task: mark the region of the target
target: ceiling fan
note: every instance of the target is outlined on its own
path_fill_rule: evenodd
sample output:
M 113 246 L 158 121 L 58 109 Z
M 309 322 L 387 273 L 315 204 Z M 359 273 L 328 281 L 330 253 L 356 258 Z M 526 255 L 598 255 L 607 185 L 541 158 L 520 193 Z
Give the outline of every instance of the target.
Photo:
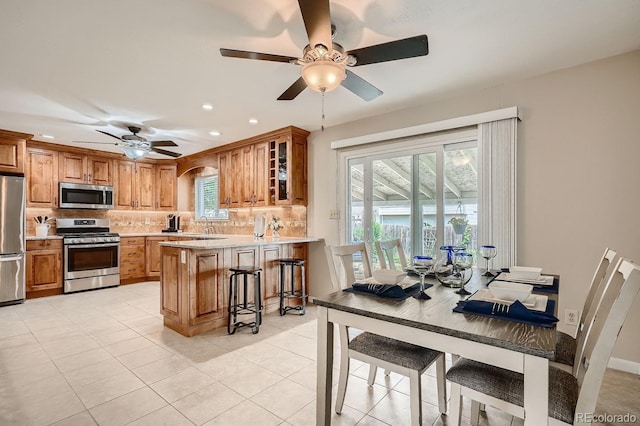
M 182 154 L 177 153 L 159 148 L 158 147 L 178 146 L 176 143 L 170 140 L 156 141 L 147 141 L 147 139 L 137 134 L 142 130 L 139 126 L 126 126 L 131 133 L 119 137 L 111 133 L 100 130 L 95 130 L 118 140 L 119 142 L 113 143 L 117 146 L 120 147 L 126 156 L 135 160 L 144 157 L 147 153 L 152 152 L 173 157 L 176 158 L 181 156 Z M 90 143 L 108 143 L 106 142 L 88 142 Z
M 298 0 L 309 41 L 308 45 L 304 48 L 302 58 L 222 48 L 220 50 L 222 56 L 297 64 L 302 66 L 302 76 L 278 97 L 278 100 L 292 100 L 307 87 L 320 92 L 330 91 L 341 85 L 367 102 L 381 95 L 382 91 L 346 68 L 422 56 L 428 55 L 428 40 L 426 34 L 347 51 L 340 44 L 332 42 L 336 27 L 331 24 L 329 0 Z

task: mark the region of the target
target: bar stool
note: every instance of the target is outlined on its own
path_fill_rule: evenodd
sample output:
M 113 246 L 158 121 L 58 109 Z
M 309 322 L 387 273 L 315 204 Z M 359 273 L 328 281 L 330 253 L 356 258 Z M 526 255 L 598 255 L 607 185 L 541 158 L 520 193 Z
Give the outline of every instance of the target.
M 234 334 L 237 328 L 244 326 L 248 326 L 252 328 L 252 333 L 257 335 L 262 319 L 261 288 L 260 282 L 261 268 L 252 266 L 236 266 L 238 267 L 228 269 L 231 273 L 229 281 L 228 325 L 227 326 L 228 334 Z M 253 275 L 254 293 L 254 298 L 253 302 L 248 301 L 248 277 Z M 247 323 L 238 321 L 238 315 L 247 315 L 250 314 L 255 314 L 255 321 Z M 238 277 L 243 276 L 243 300 L 239 302 L 238 291 Z
M 280 315 L 283 316 L 288 310 L 298 310 L 300 316 L 305 314 L 306 299 L 305 288 L 305 268 L 303 259 L 293 258 L 285 258 L 279 259 L 280 271 Z M 299 266 L 301 269 L 301 291 L 295 291 L 295 279 L 294 268 Z M 301 305 L 297 306 L 285 306 L 285 299 L 290 299 L 292 298 L 297 298 L 301 299 Z M 285 290 L 285 274 L 287 265 L 290 267 L 290 290 Z

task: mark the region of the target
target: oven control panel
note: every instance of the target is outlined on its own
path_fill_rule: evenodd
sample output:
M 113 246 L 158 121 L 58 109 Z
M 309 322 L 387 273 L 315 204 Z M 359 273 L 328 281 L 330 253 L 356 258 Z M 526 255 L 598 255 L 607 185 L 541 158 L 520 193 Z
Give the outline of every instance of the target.
M 78 236 L 76 237 L 65 237 L 63 240 L 63 244 L 69 245 L 72 244 L 93 244 L 116 243 L 120 242 L 120 236 Z

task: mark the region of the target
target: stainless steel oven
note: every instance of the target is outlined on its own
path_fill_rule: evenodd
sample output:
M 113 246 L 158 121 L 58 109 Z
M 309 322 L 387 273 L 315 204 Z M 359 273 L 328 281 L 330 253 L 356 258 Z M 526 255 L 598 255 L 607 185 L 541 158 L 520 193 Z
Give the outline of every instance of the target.
M 108 219 L 57 219 L 57 233 L 63 235 L 63 255 L 64 260 L 63 277 L 64 285 L 63 289 L 65 293 L 116 286 L 120 283 L 120 267 L 119 263 L 120 251 L 120 235 L 109 232 L 109 224 Z

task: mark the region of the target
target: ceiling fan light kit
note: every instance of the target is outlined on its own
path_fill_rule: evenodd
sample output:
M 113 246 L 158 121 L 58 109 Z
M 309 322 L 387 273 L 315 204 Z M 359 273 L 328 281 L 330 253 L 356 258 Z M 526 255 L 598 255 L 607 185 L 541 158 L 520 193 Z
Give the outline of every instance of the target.
M 136 160 L 142 158 L 148 153 L 150 149 L 147 147 L 124 146 L 120 146 L 121 149 L 126 156 L 131 159 Z
M 302 77 L 309 88 L 317 92 L 332 91 L 338 87 L 346 77 L 346 71 L 342 65 L 330 60 L 319 60 L 305 64 L 302 69 Z
M 131 159 L 136 160 L 141 159 L 151 152 L 176 158 L 181 156 L 182 154 L 162 149 L 157 147 L 178 146 L 175 142 L 169 140 L 155 141 L 149 141 L 138 134 L 142 129 L 137 126 L 126 126 L 132 134 L 126 134 L 120 137 L 105 131 L 96 129 L 97 132 L 104 134 L 118 140 L 116 143 L 111 143 L 121 149 L 125 156 Z M 81 143 L 91 143 L 104 144 L 108 142 L 86 142 L 82 141 Z
M 330 0 L 298 0 L 309 43 L 304 49 L 302 58 L 264 53 L 221 48 L 220 53 L 225 57 L 270 61 L 302 65 L 301 77 L 279 96 L 277 100 L 293 100 L 307 87 L 323 93 L 333 90 L 341 85 L 364 100 L 369 101 L 381 95 L 382 91 L 346 68 L 423 56 L 428 54 L 428 40 L 425 34 L 348 51 L 344 50 L 339 44 L 332 41 L 335 34 L 335 28 L 330 22 Z

